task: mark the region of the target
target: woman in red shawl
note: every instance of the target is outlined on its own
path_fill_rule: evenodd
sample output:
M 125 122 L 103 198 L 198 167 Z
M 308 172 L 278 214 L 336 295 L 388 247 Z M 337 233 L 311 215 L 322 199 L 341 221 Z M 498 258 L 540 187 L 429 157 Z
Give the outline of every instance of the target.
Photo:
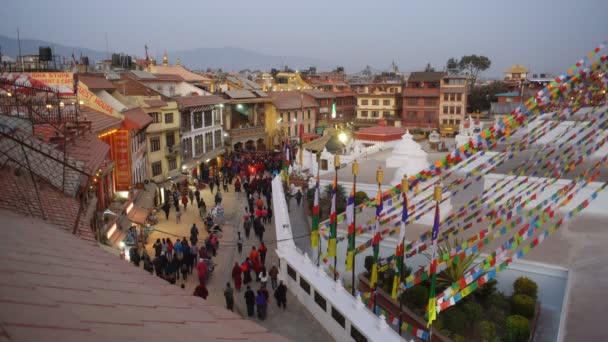
M 237 291 L 240 291 L 241 285 L 241 275 L 242 271 L 240 266 L 239 265 L 236 261 L 232 271 L 232 277 L 234 282 L 234 286 Z

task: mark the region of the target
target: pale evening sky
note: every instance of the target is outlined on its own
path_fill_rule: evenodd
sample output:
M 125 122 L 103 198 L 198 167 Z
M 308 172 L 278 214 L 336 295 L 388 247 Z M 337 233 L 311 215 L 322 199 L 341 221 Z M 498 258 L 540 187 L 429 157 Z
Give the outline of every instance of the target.
M 462 0 L 458 1 L 436 0 L 323 0 L 294 1 L 282 0 L 233 0 L 217 1 L 197 0 L 147 1 L 135 0 L 76 1 L 70 0 L 21 0 L 3 2 L 0 34 L 15 37 L 18 26 L 23 38 L 39 39 L 70 46 L 84 47 L 105 51 L 104 33 L 108 33 L 110 50 L 143 55 L 143 45 L 147 42 L 152 53 L 158 56 L 165 48 L 172 52 L 199 47 L 239 47 L 271 55 L 314 57 L 338 65 L 345 65 L 353 73 L 367 64 L 385 70 L 393 60 L 405 71 L 420 70 L 428 61 L 440 70 L 448 58 L 474 53 L 489 56 L 493 64 L 487 75 L 500 75 L 503 70 L 514 64 L 526 65 L 536 72 L 561 72 L 608 36 L 608 0 Z

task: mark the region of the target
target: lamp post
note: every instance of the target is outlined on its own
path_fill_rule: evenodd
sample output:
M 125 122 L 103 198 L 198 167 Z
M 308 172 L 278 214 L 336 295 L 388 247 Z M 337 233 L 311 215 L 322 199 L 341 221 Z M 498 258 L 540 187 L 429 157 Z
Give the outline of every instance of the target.
M 340 166 L 340 156 L 335 154 L 334 159 L 335 177 L 336 185 L 335 202 L 337 202 L 337 193 L 338 177 L 338 173 Z M 334 258 L 334 281 L 338 280 L 337 279 L 337 229 L 334 233 L 336 236 L 334 237 L 336 240 L 336 252 Z M 338 205 L 334 203 L 336 210 Z M 337 222 L 335 222 L 334 225 L 337 225 Z
M 356 200 L 356 183 L 357 176 L 359 172 L 359 165 L 356 159 L 352 162 L 352 172 L 354 181 L 353 182 L 353 192 Z M 352 265 L 352 288 L 351 292 L 353 297 L 355 297 L 355 291 L 356 293 L 355 286 L 356 281 L 355 274 L 355 255 L 353 250 Z M 354 240 L 356 229 L 356 201 L 352 204 L 354 205 L 353 214 L 353 224 L 354 230 L 352 239 Z
M 402 179 L 401 188 L 402 193 L 403 197 L 403 205 L 407 206 L 406 196 L 409 189 L 409 184 L 408 180 L 407 175 L 404 175 Z M 403 251 L 402 261 L 400 265 L 399 276 L 399 288 L 403 282 L 405 263 L 406 253 L 404 248 Z M 401 292 L 398 297 L 399 303 L 399 309 L 398 332 L 401 337 L 402 321 L 402 296 L 403 292 Z M 405 233 L 403 237 L 401 242 L 402 246 L 405 247 Z M 405 229 L 405 221 L 401 228 L 401 229 Z M 404 210 L 408 210 L 405 207 Z

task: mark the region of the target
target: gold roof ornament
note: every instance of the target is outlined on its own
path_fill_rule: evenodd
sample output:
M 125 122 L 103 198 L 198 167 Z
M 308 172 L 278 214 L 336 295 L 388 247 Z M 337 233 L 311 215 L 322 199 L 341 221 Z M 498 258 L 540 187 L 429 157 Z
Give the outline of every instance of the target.
M 168 66 L 168 61 L 167 50 L 165 49 L 163 57 L 162 64 L 164 66 Z

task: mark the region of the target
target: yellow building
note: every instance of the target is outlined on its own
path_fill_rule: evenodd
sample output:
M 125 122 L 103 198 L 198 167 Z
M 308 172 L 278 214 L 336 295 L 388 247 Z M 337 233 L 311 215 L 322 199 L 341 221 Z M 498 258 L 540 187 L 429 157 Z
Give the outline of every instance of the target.
M 521 65 L 514 65 L 508 70 L 504 71 L 506 81 L 518 81 L 527 79 L 528 74 L 529 72 L 526 68 Z
M 399 119 L 401 106 L 400 102 L 402 89 L 402 84 L 382 83 L 371 83 L 367 84 L 357 84 L 352 87 L 356 94 L 357 99 L 356 114 L 357 121 L 374 123 L 378 120 L 383 119 Z
M 271 89 L 266 90 L 279 91 L 291 91 L 309 89 L 313 88 L 301 78 L 299 73 L 279 72 L 275 77 Z
M 453 136 L 457 133 L 460 123 L 464 121 L 467 105 L 467 76 L 449 75 L 444 77 L 441 81 L 440 90 L 439 115 L 439 121 L 440 133 L 444 136 Z

